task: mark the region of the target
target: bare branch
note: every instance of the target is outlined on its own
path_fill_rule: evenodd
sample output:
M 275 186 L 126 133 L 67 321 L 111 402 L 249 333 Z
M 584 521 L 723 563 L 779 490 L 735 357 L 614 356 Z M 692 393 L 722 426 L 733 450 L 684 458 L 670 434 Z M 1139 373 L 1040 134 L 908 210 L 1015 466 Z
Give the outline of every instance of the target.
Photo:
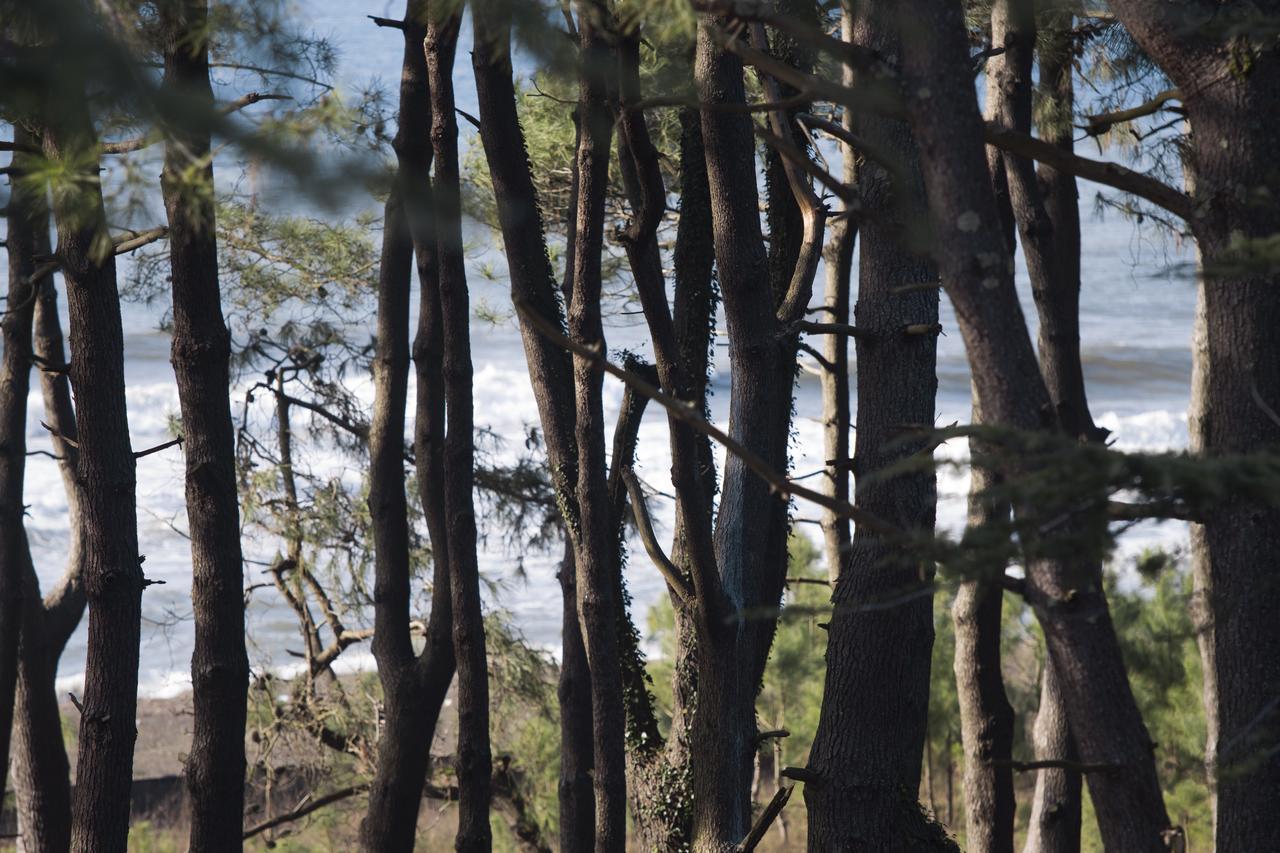
M 734 849 L 735 853 L 748 853 L 755 850 L 772 824 L 788 801 L 794 789 L 793 785 L 780 787 L 755 822 L 745 838 Z
M 621 474 L 629 497 L 640 538 L 650 558 L 681 601 L 687 602 L 692 599 L 693 593 L 684 577 L 663 551 L 654 531 L 644 495 L 632 470 L 624 469 Z
M 367 791 L 368 785 L 362 783 L 337 790 L 318 798 L 308 801 L 289 812 L 273 817 L 250 828 L 244 832 L 243 839 L 247 840 L 277 826 L 298 820 L 324 807 Z
M 1181 91 L 1175 88 L 1162 92 L 1146 102 L 1134 107 L 1113 112 L 1086 116 L 1086 124 L 1081 127 L 1091 136 L 1097 136 L 1107 132 L 1115 124 L 1127 122 L 1153 114 L 1165 108 L 1169 101 L 1182 99 Z

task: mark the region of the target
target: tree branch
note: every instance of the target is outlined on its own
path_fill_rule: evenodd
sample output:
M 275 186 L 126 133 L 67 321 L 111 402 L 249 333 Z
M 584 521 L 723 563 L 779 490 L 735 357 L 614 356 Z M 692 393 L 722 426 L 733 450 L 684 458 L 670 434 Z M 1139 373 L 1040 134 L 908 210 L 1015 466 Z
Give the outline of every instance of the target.
M 1175 88 L 1162 92 L 1146 102 L 1137 106 L 1112 112 L 1087 116 L 1086 123 L 1082 127 L 1089 136 L 1097 136 L 1107 132 L 1115 124 L 1127 122 L 1156 113 L 1164 108 L 1169 101 L 1182 99 L 1181 91 Z
M 746 836 L 734 849 L 734 853 L 750 853 L 755 850 L 764 837 L 771 825 L 788 801 L 794 789 L 793 785 L 779 787 L 776 793 L 758 817 Z
M 654 531 L 644 495 L 634 474 L 630 469 L 624 469 L 621 473 L 631 504 L 639 535 L 647 553 L 666 581 L 683 603 L 692 600 L 693 593 L 684 577 L 663 551 Z
M 157 132 L 125 140 L 101 143 L 101 151 L 105 154 L 120 154 L 134 152 L 150 146 L 163 140 L 163 135 Z M 251 92 L 223 105 L 219 109 L 219 114 L 226 115 L 234 113 L 248 106 L 267 100 L 292 100 L 292 96 L 286 94 Z
M 557 345 L 596 363 L 605 371 L 660 405 L 671 414 L 723 446 L 736 455 L 780 496 L 795 496 L 817 504 L 853 521 L 882 536 L 901 538 L 907 535 L 895 526 L 862 509 L 790 481 L 757 454 L 703 418 L 694 405 L 671 397 L 636 375 L 608 361 L 599 344 L 590 345 L 575 343 L 522 301 L 514 302 L 515 310 L 541 334 Z

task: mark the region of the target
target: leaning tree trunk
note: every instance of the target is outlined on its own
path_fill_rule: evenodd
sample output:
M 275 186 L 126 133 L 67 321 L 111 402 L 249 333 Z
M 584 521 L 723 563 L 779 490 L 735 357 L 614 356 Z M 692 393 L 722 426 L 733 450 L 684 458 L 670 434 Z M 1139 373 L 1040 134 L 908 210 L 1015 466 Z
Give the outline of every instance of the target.
M 31 558 L 25 528 L 23 494 L 26 460 L 26 421 L 32 359 L 32 331 L 36 290 L 40 285 L 35 279 L 38 232 L 49 227 L 43 183 L 37 191 L 25 185 L 33 156 L 18 151 L 13 157 L 6 241 L 9 278 L 6 306 L 0 332 L 3 338 L 3 360 L 0 364 L 0 796 L 3 796 L 8 766 L 20 656 L 21 625 L 26 611 L 26 568 Z M 14 147 L 34 144 L 31 136 L 15 123 Z
M 168 217 L 173 308 L 172 355 L 181 411 L 186 467 L 186 502 L 192 553 L 192 593 L 195 633 L 192 661 L 193 737 L 185 774 L 191 813 L 190 849 L 194 852 L 241 849 L 244 805 L 246 707 L 249 669 L 244 637 L 245 621 L 234 436 L 229 399 L 230 335 L 223 318 L 219 286 L 210 137 L 205 116 L 198 116 L 185 127 L 170 127 L 167 132 L 162 188 Z M 185 0 L 161 6 L 164 33 L 165 91 L 211 113 L 214 99 L 209 80 L 206 0 Z
M 933 633 L 932 567 L 859 525 L 834 594 L 823 705 L 808 767 L 822 783 L 805 785 L 810 850 L 887 849 L 904 837 L 916 838 L 921 849 L 953 849 L 944 832 L 924 816 L 917 801 L 926 731 Z M 858 292 L 855 313 L 858 397 L 853 464 L 857 506 L 899 528 L 925 538 L 932 536 L 936 502 L 935 477 L 931 469 L 885 477 L 882 471 L 917 453 L 931 454 L 930 444 L 903 441 L 903 429 L 928 430 L 933 424 L 936 390 L 937 290 L 901 287 L 937 277 L 930 261 L 908 249 L 903 231 L 887 223 L 923 210 L 923 192 L 914 141 L 903 121 L 859 115 L 856 121 L 859 137 L 900 164 L 893 187 L 886 167 L 868 161 L 858 174 L 861 195 L 872 214 L 862 225 Z M 900 50 L 890 6 L 883 3 L 860 4 L 853 28 L 853 43 L 875 51 L 892 63 Z M 907 327 L 926 328 L 927 334 L 907 334 Z
M 447 420 L 444 446 L 445 500 L 453 618 L 453 640 L 458 673 L 458 737 L 456 766 L 459 792 L 458 828 L 454 847 L 459 851 L 487 851 L 492 845 L 489 815 L 492 764 L 489 734 L 489 699 L 487 661 L 476 549 L 477 534 L 473 502 L 474 462 L 473 372 L 469 336 L 470 313 L 463 244 L 457 124 L 452 78 L 461 15 L 431 21 L 425 45 L 432 103 L 431 132 L 435 169 L 432 197 L 443 352 L 443 373 Z
M 83 527 L 75 476 L 77 458 L 75 418 L 68 379 L 64 371 L 42 370 L 40 374 L 46 420 L 54 429 L 52 440 L 67 502 L 69 538 L 64 576 L 43 601 L 34 567 L 28 562 L 14 726 L 13 779 L 20 836 L 25 850 L 61 853 L 71 847 L 71 778 L 56 688 L 57 663 L 66 644 L 82 617 L 86 602 L 83 584 Z M 52 275 L 40 282 L 35 307 L 33 352 L 43 365 L 54 366 L 67 363 Z M 51 254 L 48 236 L 47 225 L 38 232 L 38 254 Z
M 89 609 L 88 642 L 72 824 L 73 847 L 85 851 L 124 851 L 127 844 L 135 730 L 142 590 L 145 584 L 137 546 L 135 458 L 130 444 L 125 396 L 123 337 L 114 255 L 101 249 L 107 221 L 96 166 L 96 137 L 86 100 L 56 104 L 43 134 L 44 155 L 76 176 L 74 192 L 55 194 L 58 248 L 68 292 L 70 362 L 69 375 L 75 395 L 79 447 L 77 473 L 85 535 L 85 584 Z
M 964 69 L 968 59 L 961 6 L 908 0 L 901 4 L 904 44 L 904 97 L 921 151 L 934 228 L 933 250 L 947 291 L 955 306 L 980 401 L 988 422 L 1028 432 L 1057 427 L 1014 288 L 1010 257 L 999 229 L 999 218 L 982 149 L 983 130 L 972 86 Z M 1119 850 L 1163 850 L 1169 823 L 1154 765 L 1152 745 L 1132 695 L 1096 568 L 1091 558 L 1069 559 L 1036 554 L 1034 541 L 1028 544 L 1027 593 L 1045 632 L 1049 649 L 1061 671 L 1070 719 L 1090 722 L 1074 730 L 1084 763 L 1113 765 L 1109 773 L 1092 773 L 1089 781 L 1104 843 Z M 1020 518 L 1035 508 L 1015 502 L 1015 512 Z M 1021 460 L 1012 460 L 1006 467 L 1016 474 Z

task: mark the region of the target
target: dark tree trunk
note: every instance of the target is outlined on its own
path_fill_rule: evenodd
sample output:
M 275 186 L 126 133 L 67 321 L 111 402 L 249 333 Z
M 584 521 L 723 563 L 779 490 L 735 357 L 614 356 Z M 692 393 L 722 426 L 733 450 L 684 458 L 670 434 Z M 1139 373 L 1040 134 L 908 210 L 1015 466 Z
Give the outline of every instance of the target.
M 821 776 L 821 784 L 804 787 L 809 813 L 809 850 L 900 849 L 904 838 L 914 838 L 918 849 L 949 849 L 943 830 L 930 824 L 919 808 L 918 793 L 926 730 L 933 635 L 932 566 L 910 556 L 874 532 L 858 526 L 834 593 L 823 706 L 808 768 Z M 929 259 L 913 254 L 904 243 L 908 211 L 923 211 L 923 192 L 914 144 L 904 122 L 858 115 L 857 131 L 870 147 L 889 152 L 903 165 L 894 186 L 884 167 L 868 161 L 860 170 L 858 187 L 871 215 L 862 224 L 857 304 L 855 310 L 858 398 L 853 466 L 857 506 L 892 524 L 926 538 L 933 534 L 936 499 L 935 475 L 930 470 L 885 478 L 882 470 L 929 447 L 903 443 L 903 424 L 927 428 L 933 424 L 937 380 L 935 335 L 905 335 L 906 325 L 935 325 L 938 318 L 938 291 L 917 288 L 895 293 L 903 286 L 936 277 Z M 890 5 L 882 3 L 860 4 L 853 26 L 853 43 L 893 60 L 900 52 Z M 883 606 L 899 596 L 903 602 Z
M 4 316 L 0 328 L 3 339 L 3 360 L 0 364 L 0 797 L 3 793 L 8 766 L 20 659 L 19 647 L 26 604 L 26 578 L 30 555 L 25 529 L 23 496 L 26 456 L 26 421 L 32 359 L 32 334 L 35 296 L 39 283 L 34 280 L 39 230 L 49 227 L 43 184 L 38 192 L 23 186 L 32 156 L 16 152 L 13 158 L 6 238 L 9 280 Z M 35 144 L 31 136 L 15 123 L 14 144 Z
M 1218 23 L 1228 13 L 1213 4 L 1198 2 L 1177 6 L 1140 0 L 1119 0 L 1113 8 L 1138 42 L 1182 91 L 1191 133 L 1188 170 L 1194 177 L 1195 217 L 1190 222 L 1203 258 L 1203 364 L 1198 364 L 1197 425 L 1199 449 L 1206 456 L 1276 450 L 1280 435 L 1274 412 L 1280 402 L 1280 337 L 1274 333 L 1280 314 L 1280 281 L 1274 259 L 1262 247 L 1280 231 L 1280 177 L 1275 158 L 1276 139 L 1280 136 L 1280 53 L 1273 42 Z M 1215 504 L 1204 519 L 1202 572 L 1197 584 L 1208 605 L 1206 684 L 1217 685 L 1205 717 L 1217 723 L 1217 744 L 1211 750 L 1217 776 L 1216 845 L 1223 850 L 1263 849 L 1280 837 L 1280 811 L 1274 807 L 1274 792 L 1280 788 L 1280 752 L 1274 748 L 1280 718 L 1280 623 L 1274 618 L 1280 578 L 1272 568 L 1280 545 L 1280 510 L 1234 496 Z
M 192 668 L 194 722 L 192 746 L 186 763 L 186 781 L 191 810 L 190 850 L 199 852 L 241 849 L 245 778 L 245 731 L 248 679 L 234 433 L 230 411 L 229 384 L 230 336 L 221 311 L 209 129 L 198 120 L 168 130 L 162 186 L 168 216 L 173 307 L 172 356 L 180 402 L 186 466 L 186 502 L 192 553 L 192 591 L 195 632 Z M 195 106 L 212 112 L 214 102 L 209 80 L 206 0 L 187 0 L 161 6 L 164 34 L 165 90 Z
M 1079 853 L 1081 840 L 1082 780 L 1079 771 L 1063 768 L 1046 768 L 1038 771 L 1026 843 L 1023 853 Z M 1033 744 L 1037 760 L 1077 760 L 1053 659 L 1046 657 L 1039 708 L 1033 728 Z
M 43 136 L 44 153 L 52 162 L 64 164 L 77 176 L 77 191 L 55 195 L 58 247 L 68 291 L 70 361 L 69 376 L 75 393 L 79 451 L 76 469 L 85 538 L 85 584 L 89 609 L 88 644 L 77 763 L 77 784 L 72 823 L 73 847 L 85 851 L 124 851 L 127 843 L 135 726 L 142 590 L 145 586 L 137 546 L 135 460 L 129 439 L 125 394 L 123 340 L 114 255 L 100 251 L 107 222 L 93 153 L 97 142 L 86 101 L 55 104 Z
M 1011 265 L 980 144 L 983 132 L 972 86 L 963 70 L 967 57 L 960 5 L 910 1 L 899 4 L 903 16 L 905 96 L 922 157 L 935 232 L 933 250 L 960 323 L 980 403 L 988 422 L 1027 431 L 1056 427 L 1056 422 L 1014 291 Z M 1094 561 L 1087 557 L 1071 560 L 1047 557 L 1028 550 L 1028 596 L 1045 631 L 1050 652 L 1060 669 L 1070 718 L 1091 722 L 1075 733 L 1083 762 L 1115 765 L 1115 771 L 1090 775 L 1090 783 L 1104 843 L 1121 850 L 1163 850 L 1168 821 L 1154 767 L 1152 744 L 1134 702 Z M 1014 506 L 1019 515 L 1031 507 Z
M 566 540 L 565 553 L 559 572 L 564 608 L 561 658 L 558 691 L 561 736 L 560 770 L 558 790 L 561 853 L 587 853 L 594 849 L 594 793 L 592 787 L 592 742 L 590 676 L 577 613 L 575 572 L 572 543 Z
M 444 408 L 441 319 L 439 315 L 434 242 L 419 238 L 409 226 L 425 218 L 430 206 L 431 120 L 424 41 L 426 35 L 425 3 L 409 0 L 405 15 L 399 125 L 394 143 L 399 169 L 386 205 L 378 297 L 377 347 L 373 363 L 375 403 L 370 432 L 370 501 L 375 547 L 375 630 L 373 649 L 383 690 L 384 718 L 368 811 L 361 825 L 361 845 L 366 851 L 412 851 L 435 725 L 454 672 L 450 567 L 444 492 Z M 414 354 L 419 377 L 415 443 L 419 488 L 431 540 L 434 569 L 432 608 L 424 650 L 414 654 L 410 633 L 410 557 L 404 466 L 405 412 L 409 355 L 408 314 L 411 272 L 416 254 L 422 297 Z
M 69 850 L 71 838 L 71 779 L 55 683 L 58 661 L 66 643 L 82 616 L 86 603 L 82 577 L 84 555 L 79 497 L 75 481 L 77 459 L 75 419 L 68 378 L 64 372 L 40 371 L 46 421 L 54 428 L 53 443 L 68 503 L 68 553 L 65 575 L 43 602 L 34 568 L 28 562 L 14 730 L 13 771 L 19 829 L 25 850 L 58 852 Z M 41 361 L 51 366 L 67 363 L 53 279 L 51 275 L 40 282 L 35 305 L 34 352 Z M 47 228 L 39 229 L 37 254 L 51 254 Z
M 621 669 L 618 650 L 617 560 L 612 558 L 617 546 L 607 493 L 601 369 L 591 360 L 576 355 L 573 361 L 577 466 L 578 518 L 574 538 L 578 614 L 591 677 L 593 732 L 593 779 L 595 791 L 596 850 L 607 851 L 624 847 L 626 793 Z M 581 129 L 577 154 L 578 194 L 573 203 L 576 213 L 573 268 L 569 286 L 568 325 L 570 337 L 579 343 L 604 347 L 601 313 L 601 258 L 613 117 L 609 105 L 608 69 L 614 66 L 613 53 L 603 34 L 605 6 L 587 2 L 579 4 L 580 62 L 578 117 Z
M 474 468 L 473 375 L 469 336 L 469 303 L 463 247 L 457 123 L 452 81 L 460 14 L 430 23 L 425 47 L 432 102 L 431 131 L 435 175 L 432 191 L 439 296 L 444 348 L 443 361 L 447 425 L 444 447 L 445 499 L 453 617 L 453 639 L 458 671 L 458 708 L 459 718 L 457 767 L 459 792 L 458 830 L 454 844 L 458 851 L 485 851 L 492 845 L 489 819 L 491 760 L 489 736 L 489 698 L 484 626 L 481 606 L 473 497 Z

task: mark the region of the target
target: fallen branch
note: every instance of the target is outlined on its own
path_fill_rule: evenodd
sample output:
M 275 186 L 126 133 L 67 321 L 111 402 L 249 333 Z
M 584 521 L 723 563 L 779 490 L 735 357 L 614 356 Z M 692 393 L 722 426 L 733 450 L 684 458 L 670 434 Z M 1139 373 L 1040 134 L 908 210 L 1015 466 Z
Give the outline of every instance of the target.
M 1009 768 L 1017 772 L 1025 772 L 1043 769 L 1061 769 L 1084 773 L 1094 773 L 1109 772 L 1122 769 L 1122 764 L 1086 763 L 1063 759 L 1047 759 L 1023 762 L 1015 760 L 997 759 L 989 762 L 989 766 L 1005 768 Z

